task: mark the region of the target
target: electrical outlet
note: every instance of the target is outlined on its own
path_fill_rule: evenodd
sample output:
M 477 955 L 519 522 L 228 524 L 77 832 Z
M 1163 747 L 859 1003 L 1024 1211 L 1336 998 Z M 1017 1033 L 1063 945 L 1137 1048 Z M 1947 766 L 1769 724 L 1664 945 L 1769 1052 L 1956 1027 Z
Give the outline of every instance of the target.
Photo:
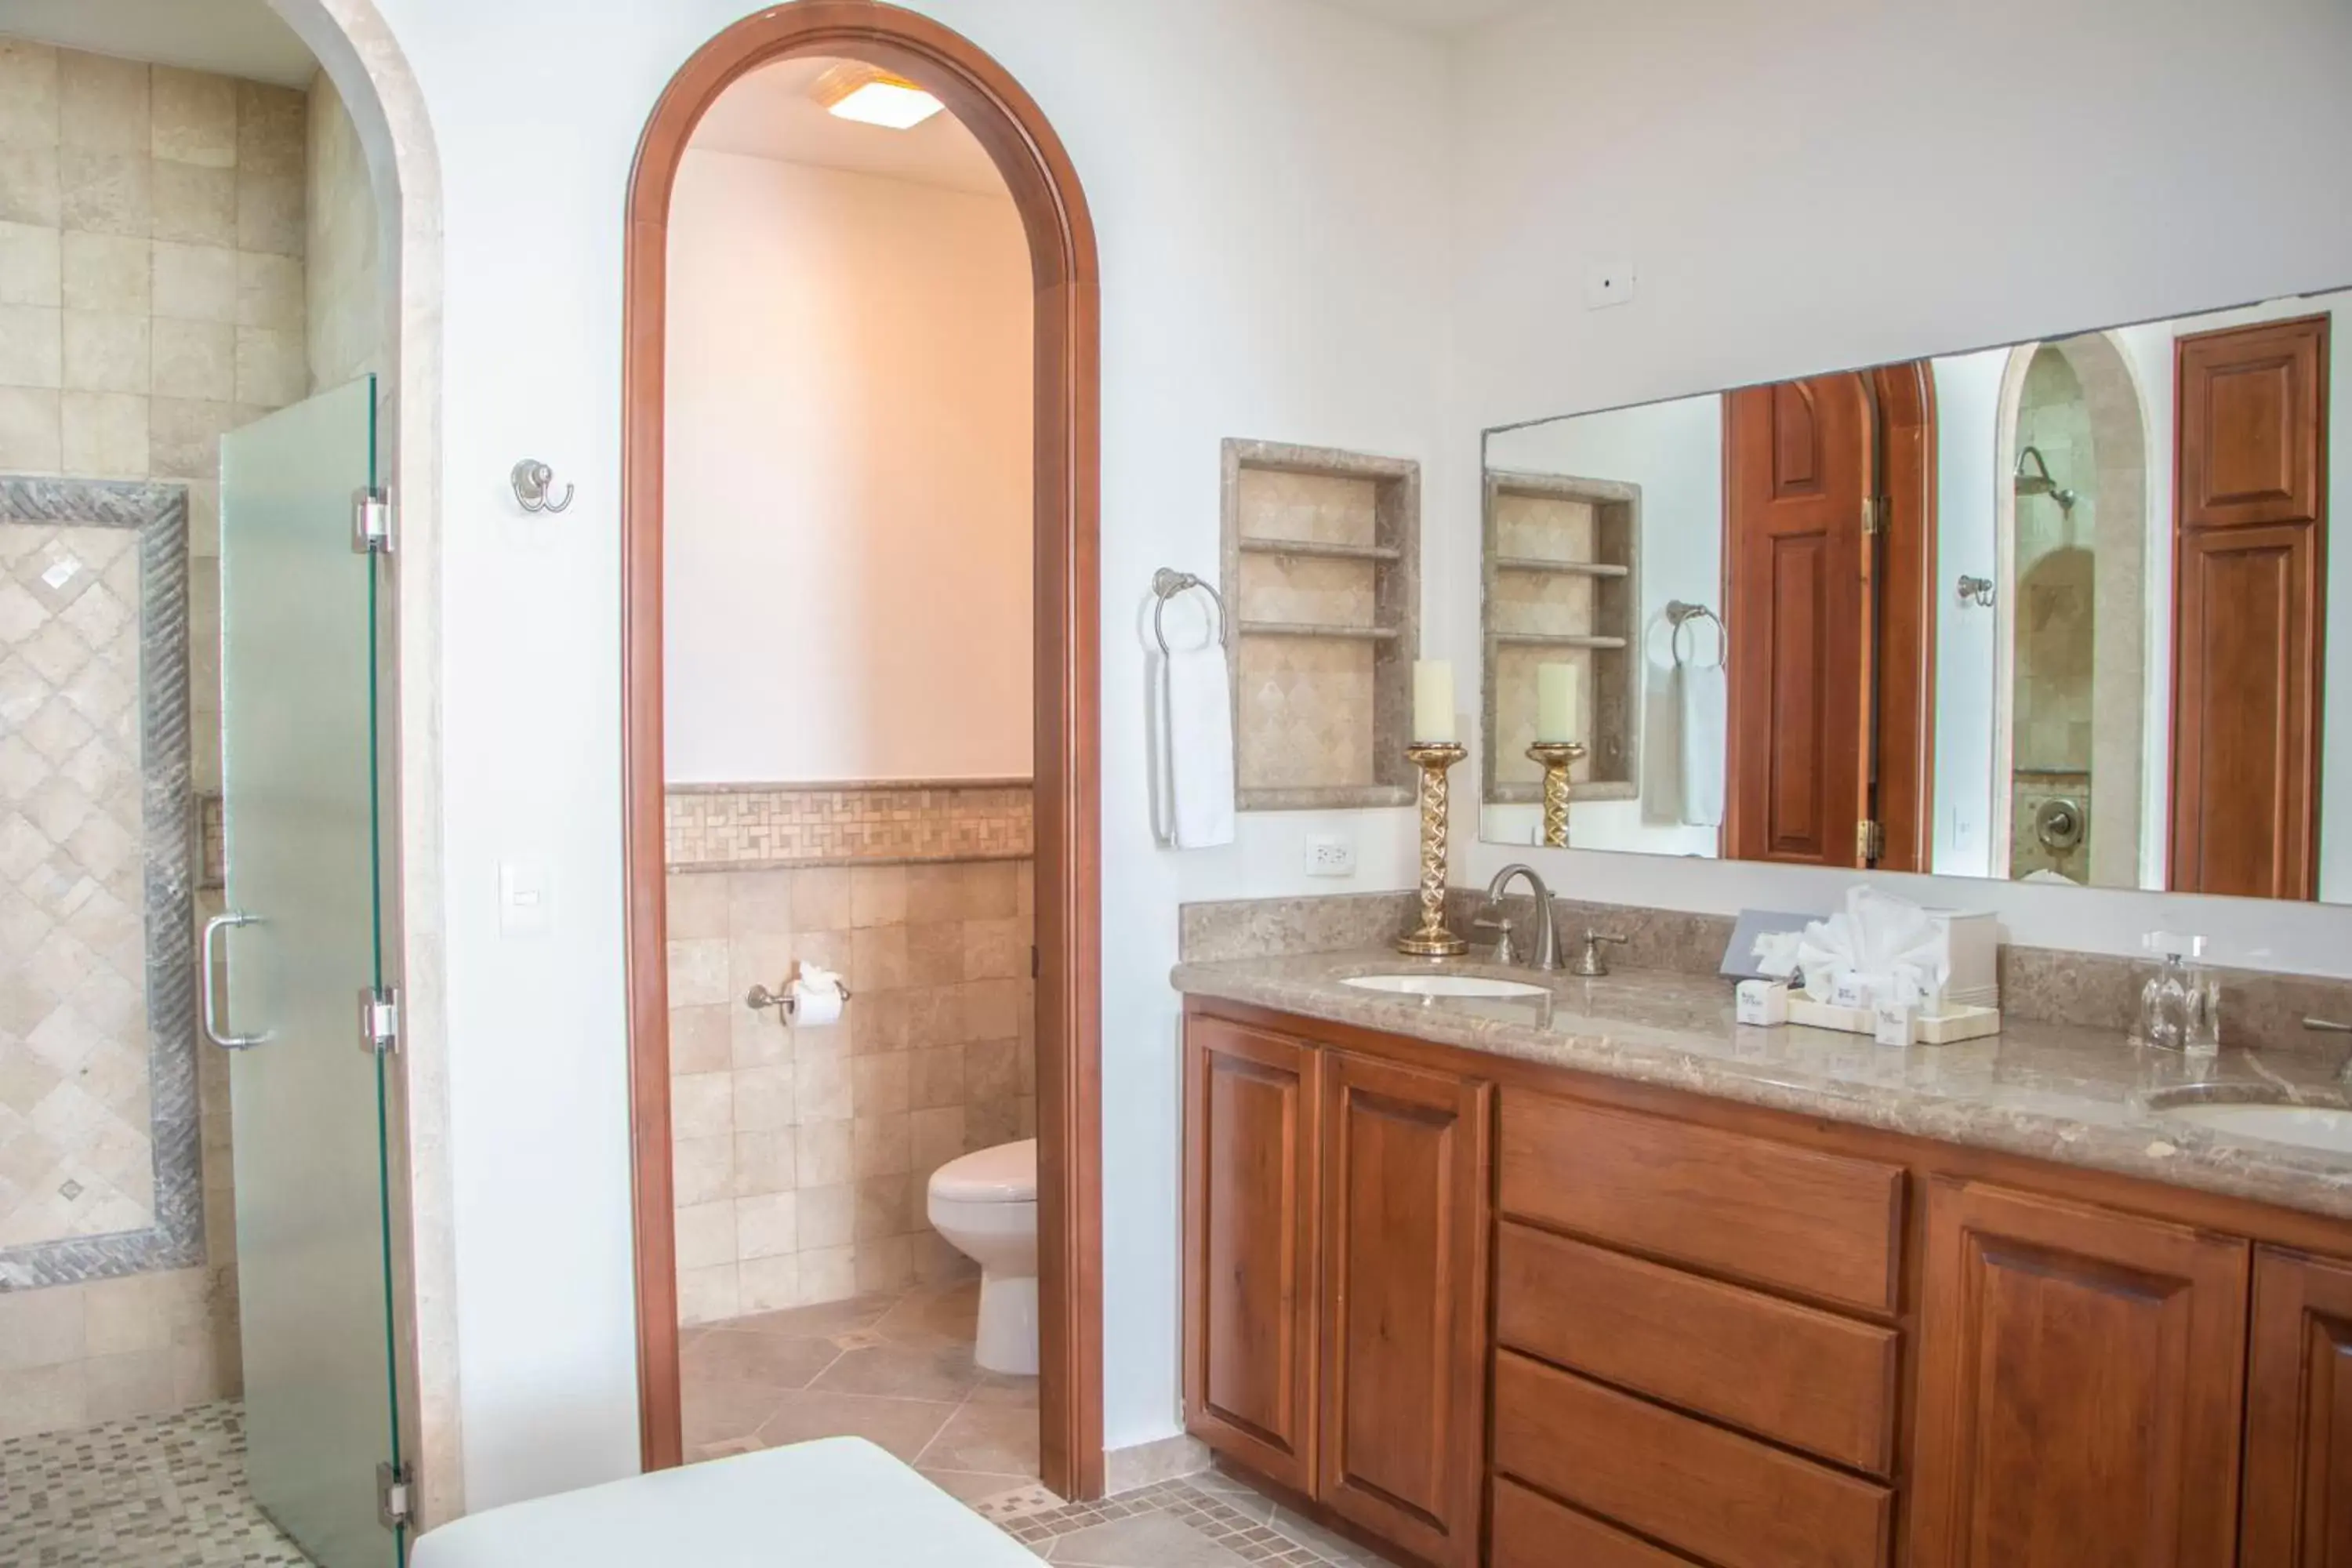
M 1336 837 L 1318 837 L 1308 840 L 1305 851 L 1305 872 L 1308 877 L 1328 878 L 1345 878 L 1355 873 L 1355 849 L 1351 839 Z
M 1629 260 L 1620 259 L 1593 264 L 1588 270 L 1585 281 L 1584 302 L 1587 309 L 1594 310 L 1629 304 L 1637 297 L 1640 281 L 1636 267 Z

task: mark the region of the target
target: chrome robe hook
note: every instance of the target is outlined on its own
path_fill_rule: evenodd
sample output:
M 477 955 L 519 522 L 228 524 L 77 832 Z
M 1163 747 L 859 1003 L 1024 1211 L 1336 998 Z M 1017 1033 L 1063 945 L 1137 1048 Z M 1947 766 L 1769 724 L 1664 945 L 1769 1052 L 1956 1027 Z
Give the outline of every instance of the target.
M 541 461 L 527 458 L 516 463 L 510 473 L 510 480 L 519 503 L 526 512 L 560 513 L 567 509 L 573 498 L 573 487 L 567 482 L 560 500 L 551 498 L 553 478 L 552 468 Z

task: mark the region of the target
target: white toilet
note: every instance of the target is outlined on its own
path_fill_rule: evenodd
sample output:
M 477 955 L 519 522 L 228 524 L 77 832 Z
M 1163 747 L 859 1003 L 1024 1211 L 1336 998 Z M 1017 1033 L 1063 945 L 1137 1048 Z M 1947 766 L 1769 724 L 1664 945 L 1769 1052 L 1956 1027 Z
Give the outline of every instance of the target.
M 1029 1139 L 977 1151 L 943 1164 L 929 1179 L 928 1200 L 929 1220 L 942 1237 L 980 1265 L 982 1271 L 974 1356 L 982 1369 L 1004 1373 L 1034 1376 L 1038 1371 L 1038 1278 L 1036 1177 L 1036 1140 Z

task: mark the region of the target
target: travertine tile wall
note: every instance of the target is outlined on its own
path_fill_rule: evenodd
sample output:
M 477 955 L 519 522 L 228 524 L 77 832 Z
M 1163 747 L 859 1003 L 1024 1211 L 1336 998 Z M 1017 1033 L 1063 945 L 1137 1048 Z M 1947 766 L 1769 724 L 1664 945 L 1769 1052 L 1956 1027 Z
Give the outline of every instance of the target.
M 217 442 L 222 434 L 308 391 L 304 261 L 308 108 L 301 91 L 0 38 L 0 471 L 184 482 L 190 493 L 191 710 L 194 785 L 219 788 Z M 214 1398 L 237 1386 L 234 1235 L 226 1058 L 201 1052 L 207 1264 L 199 1268 L 0 1295 L 0 1436 L 66 1427 Z M 23 1115 L 0 1083 L 0 1105 Z
M 740 869 L 673 869 L 668 885 L 673 1146 L 681 1321 L 692 1323 L 833 1300 L 950 1274 L 968 1266 L 926 1221 L 928 1179 L 950 1158 L 1034 1133 L 1034 890 L 1031 861 L 1002 860 Z M 854 995 L 839 1023 L 822 1028 L 786 1028 L 772 1011 L 753 1014 L 742 1000 L 754 983 L 778 986 L 802 961 L 842 971 Z

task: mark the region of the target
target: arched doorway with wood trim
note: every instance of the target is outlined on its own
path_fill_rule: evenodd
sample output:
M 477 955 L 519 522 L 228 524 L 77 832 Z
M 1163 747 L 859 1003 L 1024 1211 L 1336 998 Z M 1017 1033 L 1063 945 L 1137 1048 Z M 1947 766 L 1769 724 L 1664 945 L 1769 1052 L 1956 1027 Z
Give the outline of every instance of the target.
M 721 92 L 752 69 L 801 57 L 840 58 L 881 68 L 937 97 L 982 146 L 1008 188 L 1028 241 L 1034 285 L 1034 741 L 1041 1479 L 1065 1498 L 1097 1496 L 1103 1488 L 1099 1084 L 1098 519 L 1098 269 L 1091 222 L 1073 163 L 1036 104 L 1004 68 L 966 38 L 919 15 L 872 0 L 796 0 L 739 21 L 697 50 L 663 91 L 641 141 L 626 210 L 624 372 L 624 661 L 625 807 L 633 1173 L 642 1451 L 647 1468 L 682 1462 L 670 1089 L 663 661 L 667 291 L 672 195 L 690 135 Z

